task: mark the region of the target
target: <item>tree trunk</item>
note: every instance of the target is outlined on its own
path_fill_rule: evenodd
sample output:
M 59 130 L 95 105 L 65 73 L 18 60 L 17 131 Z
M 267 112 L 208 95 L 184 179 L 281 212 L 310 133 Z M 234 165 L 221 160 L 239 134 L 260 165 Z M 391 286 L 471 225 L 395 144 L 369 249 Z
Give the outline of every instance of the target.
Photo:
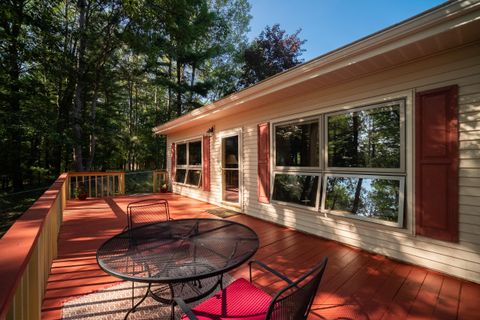
M 355 194 L 355 196 L 352 208 L 352 213 L 355 214 L 358 210 L 360 202 L 360 197 L 361 189 L 363 181 L 363 178 L 359 178 L 357 184 Z
M 170 120 L 172 107 L 173 102 L 173 98 L 172 87 L 170 84 L 168 87 L 168 95 L 167 114 L 167 121 Z M 168 72 L 168 78 L 169 80 L 172 75 L 172 61 L 170 57 L 168 57 L 169 61 Z
M 98 76 L 98 70 L 96 70 L 96 74 L 94 86 L 94 90 L 91 107 L 90 113 L 91 121 L 90 147 L 89 157 L 87 165 L 87 171 L 91 171 L 92 168 L 95 155 L 96 143 L 96 137 L 95 133 L 96 127 L 96 111 L 98 96 L 98 81 L 99 83 Z
M 82 140 L 83 134 L 81 124 L 82 126 L 82 114 L 84 107 L 85 75 L 86 65 L 85 61 L 86 43 L 86 0 L 78 0 L 77 4 L 79 12 L 78 24 L 79 36 L 79 49 L 77 59 L 77 84 L 75 92 L 75 96 L 73 112 L 74 153 L 75 169 L 78 171 L 84 171 L 82 148 Z
M 182 69 L 181 65 L 177 60 L 177 67 L 176 71 L 177 79 L 177 92 L 176 103 L 177 113 L 177 117 L 180 117 L 182 114 L 182 96 L 181 89 L 182 73 Z
M 22 129 L 20 111 L 21 102 L 20 79 L 21 68 L 20 53 L 20 47 L 19 40 L 24 17 L 24 1 L 15 1 L 12 9 L 14 16 L 11 20 L 10 24 L 6 21 L 2 21 L 3 27 L 10 40 L 7 47 L 8 71 L 8 110 L 7 115 L 8 123 L 7 138 L 7 147 L 9 160 L 8 164 L 10 176 L 13 182 L 14 191 L 19 191 L 23 189 L 23 178 L 21 166 L 23 160 L 22 151 L 23 130 Z

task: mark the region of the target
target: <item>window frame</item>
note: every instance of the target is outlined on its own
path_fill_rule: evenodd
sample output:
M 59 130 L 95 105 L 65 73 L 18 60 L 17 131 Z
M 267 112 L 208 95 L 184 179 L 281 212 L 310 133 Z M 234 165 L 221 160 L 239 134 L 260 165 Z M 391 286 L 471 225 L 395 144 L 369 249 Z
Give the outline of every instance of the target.
M 323 114 L 319 114 L 317 115 L 313 115 L 306 117 L 301 117 L 293 118 L 271 123 L 271 129 L 270 142 L 273 156 L 270 157 L 271 167 L 274 170 L 271 170 L 270 187 L 270 202 L 281 205 L 294 207 L 317 212 L 319 211 L 321 200 L 322 177 L 324 171 L 323 166 L 322 147 L 323 139 L 322 135 L 323 129 Z M 318 125 L 319 146 L 318 155 L 319 166 L 314 167 L 282 166 L 276 166 L 276 127 L 279 126 L 303 123 L 311 123 L 315 121 Z M 318 176 L 318 181 L 316 202 L 314 207 L 273 199 L 274 183 L 276 174 L 303 175 Z
M 319 211 L 321 201 L 320 196 L 321 196 L 322 182 L 322 175 L 320 172 L 314 173 L 310 172 L 308 173 L 304 172 L 292 171 L 287 172 L 283 171 L 274 171 L 273 174 L 273 179 L 270 198 L 272 202 L 278 204 L 288 206 L 292 206 L 297 208 L 301 208 L 306 210 L 310 210 Z M 279 200 L 273 198 L 273 189 L 276 174 L 285 175 L 303 175 L 314 176 L 318 177 L 318 183 L 316 193 L 316 197 L 315 206 L 302 205 L 297 203 L 290 202 Z
M 322 197 L 320 209 L 321 212 L 338 216 L 346 217 L 359 220 L 395 227 L 401 228 L 403 227 L 405 211 L 404 208 L 405 192 L 406 194 L 405 185 L 405 176 L 377 175 L 366 174 L 336 173 L 325 173 L 323 176 L 322 193 Z M 325 208 L 326 197 L 326 193 L 327 181 L 328 177 L 357 178 L 377 179 L 392 180 L 396 180 L 400 182 L 399 189 L 398 218 L 397 222 L 393 222 L 372 218 L 361 216 L 338 210 L 331 210 Z
M 273 123 L 272 124 L 272 131 L 271 144 L 273 148 L 273 155 L 272 159 L 273 167 L 274 171 L 301 171 L 299 172 L 308 171 L 322 171 L 322 134 L 323 130 L 322 121 L 322 115 L 312 116 L 303 118 L 299 118 Z M 276 131 L 276 127 L 281 126 L 296 124 L 305 123 L 314 123 L 316 121 L 318 125 L 319 143 L 318 159 L 319 163 L 318 166 L 300 167 L 302 166 L 277 166 L 276 163 Z
M 345 103 L 326 108 L 326 112 L 306 112 L 302 114 L 280 117 L 271 121 L 270 126 L 270 166 L 271 170 L 270 179 L 270 202 L 274 204 L 295 208 L 300 208 L 307 211 L 313 211 L 326 216 L 330 214 L 334 216 L 354 219 L 360 221 L 388 226 L 401 230 L 410 228 L 405 225 L 407 212 L 406 195 L 412 191 L 406 189 L 410 187 L 407 171 L 407 141 L 409 124 L 407 124 L 407 117 L 411 120 L 409 115 L 412 97 L 410 92 L 401 92 L 384 100 L 380 97 L 363 100 L 356 104 Z M 398 103 L 400 107 L 400 168 L 374 168 L 328 167 L 328 118 L 335 115 L 351 113 L 394 105 Z M 342 177 L 351 177 L 382 178 L 400 181 L 399 208 L 398 221 L 395 223 L 372 218 L 358 216 L 346 213 L 339 213 L 335 211 L 325 210 L 324 205 L 326 198 L 326 176 L 338 175 Z M 292 167 L 276 165 L 276 134 L 275 130 L 277 126 L 307 122 L 317 119 L 319 126 L 319 167 Z M 311 207 L 289 202 L 273 199 L 274 183 L 276 174 L 310 175 L 319 176 L 317 195 L 317 202 L 315 207 Z
M 177 149 L 179 145 L 186 145 L 186 165 L 179 165 L 175 163 L 175 171 L 182 169 L 186 170 L 185 177 L 183 182 L 179 182 L 175 181 L 176 179 L 176 171 L 175 176 L 173 183 L 176 185 L 178 185 L 195 188 L 201 188 L 203 181 L 203 172 L 202 168 L 203 164 L 203 141 L 202 137 L 196 137 L 187 140 L 183 140 L 175 142 L 175 161 L 177 161 L 178 157 Z M 194 143 L 196 142 L 200 142 L 200 165 L 190 165 L 189 162 L 190 158 L 189 157 L 190 150 L 189 143 Z M 187 182 L 189 171 L 200 171 L 200 174 L 199 185 L 189 184 Z
M 323 148 L 325 171 L 345 171 L 359 173 L 364 173 L 369 172 L 386 174 L 390 173 L 395 174 L 405 174 L 406 168 L 406 132 L 405 128 L 406 110 L 406 97 L 404 98 L 395 99 L 379 103 L 375 103 L 338 111 L 326 113 L 324 115 L 324 139 Z M 400 109 L 400 167 L 398 168 L 357 167 L 330 167 L 328 160 L 328 119 L 333 116 L 369 110 L 377 108 L 385 107 L 396 104 L 399 101 Z

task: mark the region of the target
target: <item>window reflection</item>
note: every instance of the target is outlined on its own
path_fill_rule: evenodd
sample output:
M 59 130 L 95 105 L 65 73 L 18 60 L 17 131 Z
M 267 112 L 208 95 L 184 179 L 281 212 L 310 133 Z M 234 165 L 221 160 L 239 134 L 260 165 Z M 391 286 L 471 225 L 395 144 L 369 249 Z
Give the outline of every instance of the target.
M 176 164 L 179 165 L 186 165 L 187 163 L 187 159 L 186 161 L 187 155 L 187 151 L 186 144 L 178 144 L 177 147 L 177 155 Z
M 188 170 L 187 178 L 186 183 L 192 185 L 198 186 L 200 185 L 201 177 L 201 171 L 199 170 Z
M 276 166 L 282 166 L 305 167 L 319 167 L 319 127 L 317 119 L 316 122 L 291 124 L 275 126 Z
M 185 169 L 177 169 L 175 173 L 175 182 L 182 183 L 186 182 L 185 181 L 186 171 Z
M 400 102 L 392 105 L 331 116 L 328 117 L 328 166 L 333 167 L 379 168 L 400 168 L 400 131 Z
M 202 154 L 201 149 L 201 144 L 200 140 L 195 142 L 191 142 L 188 144 L 189 152 L 189 160 L 188 158 L 189 165 L 201 165 L 201 158 Z
M 274 180 L 273 199 L 278 201 L 289 202 L 312 207 L 316 206 L 318 182 L 318 176 L 306 175 L 282 174 L 276 174 Z
M 384 178 L 362 177 L 349 177 L 327 176 L 326 181 L 326 190 L 325 209 L 365 217 L 394 222 L 398 222 L 400 190 L 400 180 Z

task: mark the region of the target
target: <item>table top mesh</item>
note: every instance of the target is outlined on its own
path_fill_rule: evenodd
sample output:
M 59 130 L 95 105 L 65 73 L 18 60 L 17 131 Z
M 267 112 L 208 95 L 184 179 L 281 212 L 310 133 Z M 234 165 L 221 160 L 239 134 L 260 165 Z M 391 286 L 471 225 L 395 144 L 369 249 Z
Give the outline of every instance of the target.
M 122 279 L 143 282 L 172 283 L 201 279 L 224 273 L 245 262 L 257 251 L 259 243 L 258 237 L 254 231 L 248 227 L 232 221 L 220 219 L 182 219 L 162 222 L 131 229 L 117 235 L 105 242 L 97 251 L 97 260 L 101 268 L 107 272 Z

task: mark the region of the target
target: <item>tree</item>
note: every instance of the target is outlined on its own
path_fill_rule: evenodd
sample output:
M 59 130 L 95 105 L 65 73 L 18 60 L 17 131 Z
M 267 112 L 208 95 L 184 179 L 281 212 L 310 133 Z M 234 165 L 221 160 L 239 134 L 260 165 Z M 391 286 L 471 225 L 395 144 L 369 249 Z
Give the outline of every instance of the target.
M 246 45 L 246 34 L 250 17 L 248 0 L 101 0 L 7 0 L 0 3 L 0 159 L 4 164 L 0 169 L 3 189 L 12 188 L 18 190 L 41 175 L 46 179 L 54 179 L 60 172 L 74 170 L 128 170 L 161 168 L 165 166 L 165 139 L 152 135 L 151 128 L 231 92 L 236 89 L 241 68 L 241 52 Z
M 300 47 L 307 41 L 301 40 L 298 36 L 301 31 L 301 29 L 290 35 L 280 28 L 279 24 L 276 24 L 271 27 L 267 26 L 261 33 L 246 49 L 243 54 L 245 62 L 241 82 L 242 87 L 247 87 L 283 71 L 291 68 L 304 61 L 298 58 L 305 50 Z

